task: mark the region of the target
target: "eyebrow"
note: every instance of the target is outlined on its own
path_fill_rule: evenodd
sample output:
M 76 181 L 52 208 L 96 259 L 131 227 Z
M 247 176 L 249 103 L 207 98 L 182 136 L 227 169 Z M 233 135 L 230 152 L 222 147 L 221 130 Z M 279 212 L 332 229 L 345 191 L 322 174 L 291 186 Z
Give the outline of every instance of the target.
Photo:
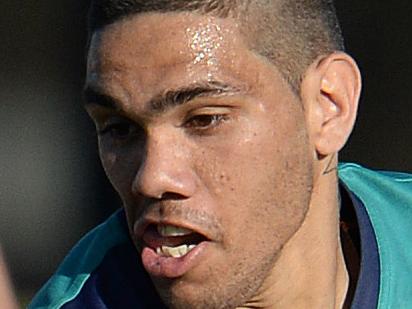
M 241 89 L 218 81 L 208 81 L 206 82 L 199 82 L 188 86 L 175 89 L 171 89 L 164 91 L 164 92 L 154 96 L 148 103 L 148 110 L 155 114 L 163 113 L 174 107 L 185 104 L 197 98 L 204 97 L 219 97 L 231 95 L 241 92 Z M 94 104 L 104 107 L 117 110 L 119 109 L 119 103 L 109 95 L 100 92 L 92 87 L 86 87 L 83 93 L 85 101 L 85 105 Z

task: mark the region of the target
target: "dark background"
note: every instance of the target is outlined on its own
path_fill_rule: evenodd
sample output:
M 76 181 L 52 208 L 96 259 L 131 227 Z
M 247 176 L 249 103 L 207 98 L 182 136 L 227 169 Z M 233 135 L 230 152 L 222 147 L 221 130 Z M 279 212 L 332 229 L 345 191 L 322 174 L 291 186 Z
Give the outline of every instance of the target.
M 81 106 L 81 90 L 84 71 L 85 17 L 88 1 L 81 0 L 29 0 L 21 1 L 2 1 L 0 15 L 0 239 L 7 258 L 19 298 L 23 300 L 29 298 L 51 274 L 72 245 L 89 229 L 102 220 L 118 206 L 118 201 L 105 178 L 97 155 L 93 127 Z M 410 50 L 412 46 L 411 31 L 412 1 L 340 0 L 337 4 L 348 51 L 358 62 L 363 73 L 364 87 L 357 125 L 349 143 L 341 155 L 342 160 L 355 161 L 374 168 L 412 171 L 411 110 L 412 59 Z

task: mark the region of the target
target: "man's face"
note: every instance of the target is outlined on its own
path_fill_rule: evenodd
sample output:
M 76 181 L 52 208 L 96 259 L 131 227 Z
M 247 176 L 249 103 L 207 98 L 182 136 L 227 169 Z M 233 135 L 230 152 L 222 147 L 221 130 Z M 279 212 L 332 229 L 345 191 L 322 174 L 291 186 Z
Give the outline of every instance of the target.
M 312 158 L 301 104 L 274 66 L 248 49 L 235 21 L 185 13 L 139 15 L 113 24 L 94 34 L 90 47 L 86 87 L 87 108 L 99 131 L 99 145 L 101 158 L 107 175 L 123 201 L 131 236 L 142 257 L 142 261 L 163 300 L 171 307 L 210 308 L 229 308 L 241 305 L 256 294 L 268 278 L 284 245 L 301 226 L 310 200 L 312 185 Z

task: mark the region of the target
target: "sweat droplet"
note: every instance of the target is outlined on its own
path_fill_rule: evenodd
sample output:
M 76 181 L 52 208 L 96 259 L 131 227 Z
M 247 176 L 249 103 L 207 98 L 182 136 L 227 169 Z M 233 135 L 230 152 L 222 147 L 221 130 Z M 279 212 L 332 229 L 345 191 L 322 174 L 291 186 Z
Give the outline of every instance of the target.
M 215 56 L 216 50 L 221 47 L 220 41 L 222 41 L 221 33 L 221 28 L 212 21 L 211 19 L 208 23 L 204 24 L 200 23 L 197 27 L 189 28 L 186 29 L 186 33 L 188 34 L 190 42 L 190 46 L 194 53 L 194 58 L 193 63 L 196 64 L 205 62 L 209 68 L 209 72 L 211 73 L 217 69 L 213 68 L 219 64 Z

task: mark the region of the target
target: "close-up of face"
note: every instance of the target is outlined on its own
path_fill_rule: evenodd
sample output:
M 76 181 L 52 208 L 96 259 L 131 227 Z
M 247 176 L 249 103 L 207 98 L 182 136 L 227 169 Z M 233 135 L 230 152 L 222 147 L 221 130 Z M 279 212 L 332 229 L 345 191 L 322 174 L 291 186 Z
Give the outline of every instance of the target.
M 214 308 L 242 306 L 262 289 L 284 246 L 300 227 L 308 209 L 313 185 L 313 150 L 309 141 L 304 111 L 300 100 L 273 64 L 249 49 L 236 21 L 189 13 L 147 13 L 122 19 L 95 32 L 90 44 L 85 92 L 87 101 L 86 108 L 97 127 L 100 154 L 106 174 L 122 199 L 131 237 L 141 256 L 143 265 L 151 277 L 163 301 L 171 307 Z

